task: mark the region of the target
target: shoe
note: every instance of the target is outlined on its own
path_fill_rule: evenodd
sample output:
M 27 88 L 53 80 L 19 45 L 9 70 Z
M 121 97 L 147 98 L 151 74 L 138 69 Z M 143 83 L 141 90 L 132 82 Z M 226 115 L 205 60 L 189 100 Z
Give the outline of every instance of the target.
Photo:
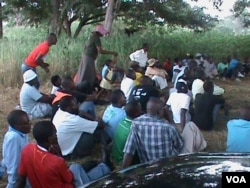
M 238 78 L 236 78 L 235 81 L 240 82 L 242 81 Z
M 239 72 L 238 75 L 238 77 L 243 78 L 245 77 L 243 74 Z

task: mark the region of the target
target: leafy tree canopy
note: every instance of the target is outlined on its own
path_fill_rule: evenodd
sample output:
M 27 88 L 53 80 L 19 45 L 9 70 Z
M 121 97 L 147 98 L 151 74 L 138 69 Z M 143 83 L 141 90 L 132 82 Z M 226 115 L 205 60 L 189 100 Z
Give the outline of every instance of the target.
M 105 17 L 105 12 L 108 5 L 108 0 L 8 0 L 3 8 L 5 9 L 4 14 L 12 15 L 15 13 L 21 14 L 26 23 L 33 25 L 38 25 L 45 22 L 51 24 L 56 24 L 52 21 L 54 18 L 59 26 L 57 32 L 64 30 L 71 38 L 71 26 L 73 22 L 77 21 L 78 25 L 73 37 L 77 37 L 83 26 L 103 21 Z M 190 5 L 182 0 L 145 0 L 141 1 L 133 0 L 115 0 L 114 14 L 115 18 L 122 18 L 128 27 L 137 28 L 142 27 L 146 24 L 167 24 L 171 26 L 177 26 L 187 27 L 192 29 L 201 31 L 209 29 L 216 24 L 217 19 L 203 13 L 203 8 L 197 7 L 191 8 Z M 214 6 L 220 7 L 222 0 L 214 0 Z

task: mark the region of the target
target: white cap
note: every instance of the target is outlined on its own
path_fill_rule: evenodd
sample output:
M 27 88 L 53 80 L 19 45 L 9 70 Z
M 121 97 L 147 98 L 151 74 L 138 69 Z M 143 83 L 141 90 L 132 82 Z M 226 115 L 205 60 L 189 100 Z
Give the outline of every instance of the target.
M 24 82 L 28 82 L 32 80 L 37 77 L 37 75 L 33 70 L 29 69 L 30 70 L 25 71 L 23 75 L 23 78 Z

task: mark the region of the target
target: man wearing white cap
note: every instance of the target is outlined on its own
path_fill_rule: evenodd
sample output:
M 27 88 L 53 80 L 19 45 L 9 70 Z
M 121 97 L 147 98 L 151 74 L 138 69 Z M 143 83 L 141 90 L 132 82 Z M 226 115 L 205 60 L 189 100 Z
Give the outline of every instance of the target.
M 102 46 L 101 42 L 100 37 L 107 35 L 109 32 L 105 29 L 103 25 L 100 24 L 96 26 L 95 31 L 91 33 L 90 37 L 88 39 L 85 43 L 83 54 L 78 70 L 78 71 L 75 77 L 75 83 L 78 84 L 83 81 L 89 81 L 93 87 L 95 81 L 96 75 L 95 61 L 97 58 L 99 53 L 104 54 L 110 54 L 116 56 L 117 56 L 117 52 L 113 51 L 108 51 L 103 49 Z
M 26 70 L 28 71 L 24 72 L 23 77 L 24 82 L 21 89 L 20 94 L 20 101 L 21 109 L 27 113 L 30 117 L 30 119 L 43 118 L 41 117 L 49 116 L 51 113 L 51 105 L 50 105 L 54 97 L 41 93 L 35 86 L 35 85 L 37 81 L 37 74 L 32 70 Z

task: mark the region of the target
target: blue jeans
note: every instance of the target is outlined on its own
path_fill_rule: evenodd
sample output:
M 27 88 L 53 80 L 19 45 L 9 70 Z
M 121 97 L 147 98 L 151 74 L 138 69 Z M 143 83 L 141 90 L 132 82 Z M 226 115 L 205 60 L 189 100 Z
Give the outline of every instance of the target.
M 22 75 L 25 71 L 30 70 L 32 70 L 37 74 L 36 69 L 37 68 L 31 67 L 29 66 L 24 63 L 22 63 L 21 67 Z M 37 75 L 36 84 L 35 82 L 34 86 L 35 86 L 38 90 L 40 86 L 40 82 Z
M 84 185 L 85 184 L 102 177 L 110 173 L 110 169 L 109 168 L 106 164 L 102 163 L 98 164 L 97 166 L 92 169 L 87 173 L 85 171 L 80 164 L 74 163 L 69 168 L 73 174 L 74 178 L 74 183 L 75 187 L 79 187 Z

